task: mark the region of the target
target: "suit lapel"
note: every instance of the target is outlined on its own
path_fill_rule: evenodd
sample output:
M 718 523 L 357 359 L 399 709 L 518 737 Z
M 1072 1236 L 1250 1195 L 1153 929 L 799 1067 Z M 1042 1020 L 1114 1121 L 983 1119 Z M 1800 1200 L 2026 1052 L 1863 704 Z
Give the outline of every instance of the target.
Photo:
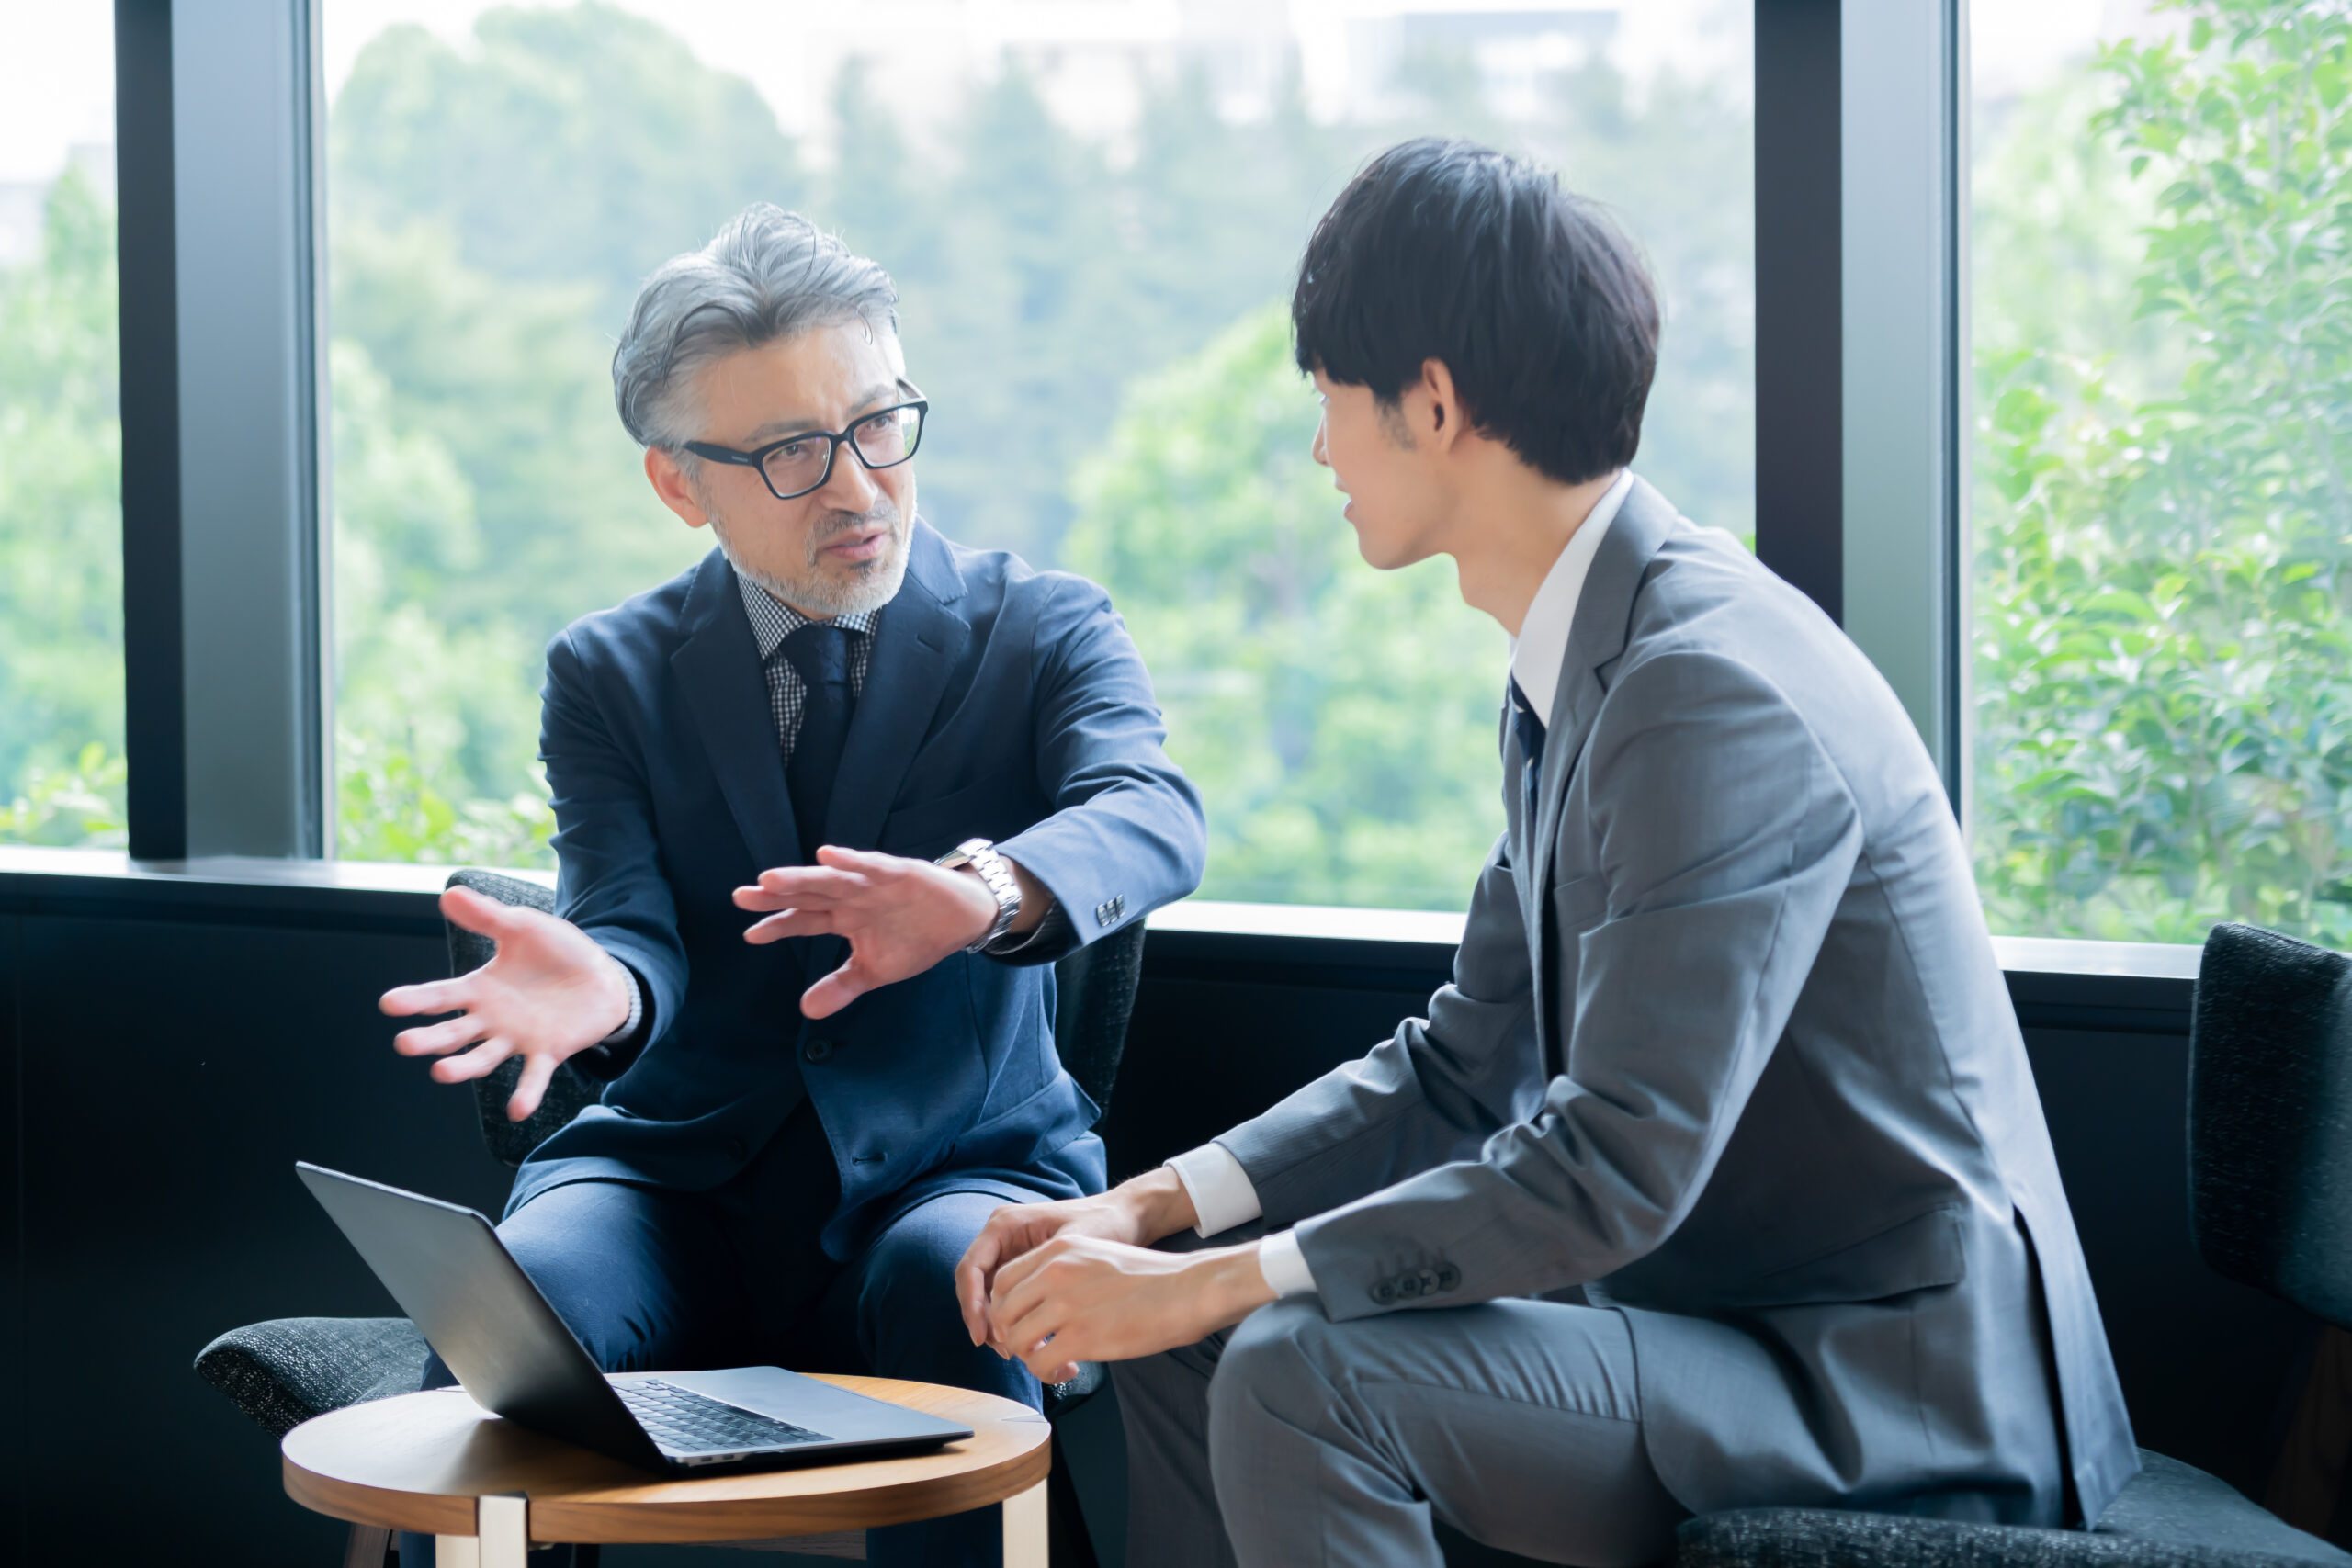
M 971 626 L 947 606 L 963 594 L 963 581 L 945 542 L 920 519 L 914 525 L 906 582 L 880 615 L 872 658 L 846 739 L 841 768 L 820 841 L 866 850 L 877 846 L 881 829 L 969 637 Z
M 689 635 L 671 658 L 672 671 L 684 694 L 723 795 L 757 869 L 800 863 L 805 860 L 790 802 L 781 752 L 753 634 L 741 607 L 735 571 L 715 550 L 705 560 L 689 592 L 684 618 Z
M 1539 1025 L 1555 1071 L 1563 1058 L 1552 1032 L 1549 957 L 1554 949 L 1550 895 L 1565 796 L 1605 693 L 1599 671 L 1622 654 L 1627 643 L 1633 603 L 1644 573 L 1669 533 L 1677 514 L 1665 498 L 1637 477 L 1598 547 L 1578 598 L 1547 726 L 1535 799 L 1536 819 L 1527 829 L 1526 859 L 1514 863 L 1531 945 Z

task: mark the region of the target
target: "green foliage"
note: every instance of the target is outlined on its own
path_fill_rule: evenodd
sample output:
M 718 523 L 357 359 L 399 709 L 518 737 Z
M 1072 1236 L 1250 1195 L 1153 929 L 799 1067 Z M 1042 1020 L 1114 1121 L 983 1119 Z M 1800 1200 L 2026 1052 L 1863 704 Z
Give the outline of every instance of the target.
M 78 171 L 69 171 L 50 191 L 40 254 L 22 266 L 0 272 L 0 798 L 17 801 L 0 818 L 0 837 L 73 842 L 71 824 L 86 818 L 119 822 L 119 803 L 108 814 L 41 805 L 82 786 L 64 782 L 105 770 L 85 761 L 90 745 L 117 757 L 122 749 L 120 465 L 113 218 Z
M 2113 46 L 2100 61 L 2115 94 L 2089 124 L 2105 153 L 2158 191 L 2135 281 L 2136 311 L 2179 368 L 2165 396 L 2125 396 L 2110 366 L 2031 344 L 1985 353 L 1980 366 L 1976 842 L 1980 877 L 1996 927 L 2031 933 L 2194 941 L 2214 919 L 2243 919 L 2341 945 L 2352 937 L 2352 674 L 2346 663 L 2352 529 L 2352 16 L 2342 6 L 2258 0 L 2191 0 L 2187 40 Z
M 610 405 L 610 344 L 642 274 L 758 197 L 800 208 L 887 265 L 899 283 L 910 369 L 936 408 L 921 466 L 923 511 L 953 536 L 1048 563 L 1099 559 L 1138 627 L 1174 710 L 1178 750 L 1206 783 L 1222 844 L 1212 888 L 1254 897 L 1458 906 L 1492 829 L 1497 637 L 1458 605 L 1442 568 L 1387 577 L 1363 570 L 1305 447 L 1312 406 L 1283 358 L 1273 315 L 1310 223 L 1369 152 L 1427 130 L 1488 136 L 1552 162 L 1655 244 L 1670 321 L 1642 466 L 1697 515 L 1742 530 L 1750 515 L 1747 110 L 1712 85 L 1657 80 L 1637 105 L 1605 68 L 1555 75 L 1540 85 L 1534 118 L 1494 122 L 1459 58 L 1414 62 L 1386 118 L 1317 125 L 1290 81 L 1260 118 L 1232 120 L 1199 70 L 1155 81 L 1134 130 L 1107 144 L 1059 125 L 1020 65 L 1006 62 L 927 130 L 895 122 L 853 66 L 832 85 L 831 164 L 812 168 L 744 78 L 707 66 L 659 25 L 595 3 L 492 9 L 454 46 L 418 28 L 392 27 L 362 47 L 328 119 L 333 606 L 340 853 L 374 858 L 545 862 L 544 786 L 532 764 L 541 648 L 561 625 L 673 575 L 708 547 L 654 500 Z M 0 278 L 0 790 L 15 833 L 111 832 L 121 813 L 47 804 L 119 786 L 121 693 L 112 224 L 71 176 L 53 197 L 45 259 Z M 1217 637 L 1164 595 L 1180 578 L 1204 597 L 1222 581 L 1260 585 Z M 1151 436 L 1155 410 L 1236 451 L 1232 473 Z M 1258 529 L 1284 539 L 1282 568 L 1247 560 Z M 1168 572 L 1135 550 L 1148 536 L 1170 553 Z M 1212 407 L 1227 380 L 1245 404 Z
M 806 188 L 794 147 L 747 79 L 704 66 L 674 33 L 609 5 L 589 0 L 560 11 L 512 6 L 485 12 L 475 24 L 470 49 L 455 50 L 416 25 L 389 27 L 363 49 L 330 117 L 331 193 L 352 217 L 392 228 L 432 218 L 460 241 L 465 264 L 499 278 L 590 286 L 598 300 L 597 325 L 616 331 L 644 274 L 690 242 L 707 236 L 753 198 L 797 206 Z
M 1501 823 L 1496 735 L 1505 645 L 1494 624 L 1461 604 L 1450 569 L 1436 561 L 1396 573 L 1374 572 L 1360 560 L 1328 475 L 1308 455 L 1318 418 L 1311 389 L 1292 364 L 1286 310 L 1277 305 L 1254 312 L 1190 359 L 1132 387 L 1103 451 L 1080 469 L 1066 560 L 1112 591 L 1151 670 L 1170 726 L 1170 750 L 1210 801 L 1211 853 L 1203 896 L 1247 900 L 1456 908 Z
M 1059 125 L 1020 65 L 1008 62 L 927 134 L 894 122 L 853 64 L 832 85 L 833 163 L 811 174 L 744 81 L 704 66 L 660 29 L 601 4 L 485 13 L 463 46 L 393 28 L 363 48 L 331 115 L 338 683 L 343 853 L 451 861 L 470 803 L 528 795 L 539 648 L 561 624 L 671 575 L 706 546 L 653 501 L 609 403 L 609 344 L 639 276 L 758 196 L 798 207 L 888 265 L 899 284 L 910 372 L 935 406 L 920 468 L 923 512 L 954 537 L 1049 564 L 1099 559 L 1106 533 L 1156 538 L 1199 584 L 1236 573 L 1272 505 L 1317 563 L 1289 610 L 1254 611 L 1238 643 L 1199 637 L 1159 599 L 1168 575 L 1129 552 L 1112 583 L 1174 704 L 1178 753 L 1203 776 L 1224 843 L 1211 886 L 1241 896 L 1459 907 L 1496 818 L 1492 728 L 1500 655 L 1436 569 L 1386 580 L 1362 568 L 1306 448 L 1312 403 L 1265 333 L 1309 225 L 1364 155 L 1400 136 L 1434 129 L 1514 138 L 1658 241 L 1672 322 L 1643 468 L 1712 521 L 1747 527 L 1749 496 L 1747 110 L 1698 86 L 1662 80 L 1637 110 L 1606 69 L 1556 78 L 1535 120 L 1493 126 L 1459 70 L 1423 69 L 1388 121 L 1317 126 L 1289 82 L 1259 120 L 1229 120 L 1199 71 L 1155 83 L 1133 135 L 1106 147 Z M 1221 491 L 1187 526 L 1148 483 L 1203 485 L 1136 423 L 1170 400 L 1248 450 L 1286 500 Z M 1182 400 L 1232 376 L 1250 385 L 1249 418 Z M 1201 347 L 1246 315 L 1254 323 L 1204 359 Z
M 126 802 L 128 770 L 123 756 L 93 740 L 65 767 L 33 765 L 28 772 L 23 792 L 0 807 L 0 843 L 119 849 L 128 843 Z
M 346 859 L 552 869 L 554 820 L 543 775 L 533 769 L 534 789 L 503 799 L 449 800 L 407 752 L 345 731 L 338 736 L 337 840 L 341 854 Z

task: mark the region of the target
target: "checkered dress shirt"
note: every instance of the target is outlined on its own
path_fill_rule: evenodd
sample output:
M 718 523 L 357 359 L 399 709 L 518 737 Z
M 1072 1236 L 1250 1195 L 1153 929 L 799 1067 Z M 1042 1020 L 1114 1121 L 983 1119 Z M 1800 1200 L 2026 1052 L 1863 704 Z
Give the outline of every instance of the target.
M 814 621 L 739 573 L 738 580 L 744 608 L 754 634 L 783 759 L 788 766 L 807 701 L 806 684 L 796 667 L 778 649 L 789 634 Z M 872 655 L 873 637 L 882 611 L 876 610 L 837 616 L 834 623 L 852 634 L 848 645 L 848 671 L 853 694 L 861 695 Z

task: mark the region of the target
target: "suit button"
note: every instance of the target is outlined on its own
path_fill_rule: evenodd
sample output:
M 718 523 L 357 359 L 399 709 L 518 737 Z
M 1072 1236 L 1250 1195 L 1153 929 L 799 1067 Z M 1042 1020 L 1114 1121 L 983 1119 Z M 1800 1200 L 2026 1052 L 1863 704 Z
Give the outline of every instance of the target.
M 804 1049 L 804 1058 L 810 1063 L 821 1063 L 829 1059 L 834 1050 L 834 1042 L 825 1039 L 816 1039 L 808 1043 Z
M 1437 1271 L 1437 1288 L 1442 1291 L 1450 1292 L 1458 1288 L 1461 1282 L 1461 1277 L 1458 1269 L 1449 1264 L 1441 1267 Z
M 1384 1280 L 1375 1284 L 1371 1291 L 1371 1296 L 1376 1304 L 1385 1305 L 1395 1302 L 1397 1294 L 1397 1285 L 1393 1280 Z
M 745 1162 L 749 1157 L 749 1149 L 743 1139 L 731 1137 L 727 1143 L 726 1151 L 729 1158 L 739 1164 Z
M 1419 1288 L 1418 1294 L 1435 1294 L 1442 1287 L 1441 1276 L 1435 1269 L 1425 1269 L 1419 1271 L 1416 1278 Z
M 1408 1299 L 1418 1296 L 1420 1292 L 1420 1284 L 1418 1275 L 1408 1274 L 1399 1278 L 1396 1282 L 1396 1290 L 1398 1296 Z

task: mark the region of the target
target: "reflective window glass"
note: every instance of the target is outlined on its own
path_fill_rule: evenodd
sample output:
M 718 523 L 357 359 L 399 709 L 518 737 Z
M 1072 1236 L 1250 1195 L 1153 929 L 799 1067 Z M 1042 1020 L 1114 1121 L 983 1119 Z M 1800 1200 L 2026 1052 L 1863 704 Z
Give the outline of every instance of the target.
M 1494 626 L 1461 604 L 1444 561 L 1383 575 L 1358 561 L 1328 476 L 1308 457 L 1317 405 L 1289 357 L 1284 299 L 1307 229 L 1370 152 L 1433 130 L 1532 152 L 1615 209 L 1656 263 L 1669 317 L 1639 469 L 1701 522 L 1752 532 L 1751 60 L 1746 0 L 1644 0 L 1643 5 L 1352 0 L 1317 4 L 879 0 L 855 6 L 703 1 L 520 8 L 433 0 L 326 0 L 339 846 L 346 857 L 543 863 L 548 818 L 532 762 L 541 646 L 562 624 L 679 572 L 708 547 L 658 504 L 612 409 L 606 359 L 639 279 L 756 198 L 804 211 L 894 274 L 910 373 L 932 404 L 916 464 L 924 516 L 949 537 L 1085 573 L 1108 586 L 1152 668 L 1178 759 L 1206 795 L 1213 843 L 1206 897 L 1458 909 L 1501 818 L 1495 735 L 1506 648 Z
M 2352 932 L 2352 344 L 2346 288 L 2352 248 L 2352 14 L 2341 4 L 1974 0 L 1974 415 L 1972 829 L 1980 883 L 1996 931 L 2052 936 L 2196 942 L 2215 919 L 2245 919 L 2342 947 Z
M 124 843 L 123 691 L 111 12 L 105 5 L 10 8 L 0 16 L 0 842 L 117 846 Z

